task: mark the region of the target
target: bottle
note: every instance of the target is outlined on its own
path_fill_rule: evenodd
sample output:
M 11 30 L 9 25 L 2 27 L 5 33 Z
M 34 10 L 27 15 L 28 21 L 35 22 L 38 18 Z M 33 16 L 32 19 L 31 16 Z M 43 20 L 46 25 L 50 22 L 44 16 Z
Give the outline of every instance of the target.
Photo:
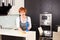
M 26 24 L 26 32 L 28 32 L 29 23 L 27 21 Z

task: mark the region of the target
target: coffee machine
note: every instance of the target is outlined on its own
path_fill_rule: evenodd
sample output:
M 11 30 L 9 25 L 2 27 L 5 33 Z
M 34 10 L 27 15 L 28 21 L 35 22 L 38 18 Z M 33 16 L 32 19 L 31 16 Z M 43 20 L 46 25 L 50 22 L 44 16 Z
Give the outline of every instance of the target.
M 48 12 L 43 12 L 45 13 L 40 14 L 40 25 L 44 31 L 44 35 L 46 36 L 50 36 L 52 35 L 48 33 L 51 33 L 52 29 L 52 14 Z

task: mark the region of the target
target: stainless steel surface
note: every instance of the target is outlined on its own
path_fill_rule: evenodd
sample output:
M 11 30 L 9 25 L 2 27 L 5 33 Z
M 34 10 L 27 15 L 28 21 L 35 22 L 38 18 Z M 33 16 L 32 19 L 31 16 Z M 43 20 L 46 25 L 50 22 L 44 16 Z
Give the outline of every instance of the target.
M 52 25 L 52 14 L 40 14 L 40 25 Z
M 53 32 L 45 30 L 44 31 L 44 36 L 51 36 L 51 33 Z

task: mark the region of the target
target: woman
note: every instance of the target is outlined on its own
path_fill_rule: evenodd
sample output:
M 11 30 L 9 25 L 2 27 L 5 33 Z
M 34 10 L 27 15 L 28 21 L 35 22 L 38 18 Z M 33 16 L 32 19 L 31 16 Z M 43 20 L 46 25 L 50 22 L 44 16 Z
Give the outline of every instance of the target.
M 27 31 L 31 29 L 31 18 L 28 16 L 26 16 L 27 9 L 23 7 L 19 8 L 19 16 L 16 20 L 16 22 L 17 26 L 20 31 Z

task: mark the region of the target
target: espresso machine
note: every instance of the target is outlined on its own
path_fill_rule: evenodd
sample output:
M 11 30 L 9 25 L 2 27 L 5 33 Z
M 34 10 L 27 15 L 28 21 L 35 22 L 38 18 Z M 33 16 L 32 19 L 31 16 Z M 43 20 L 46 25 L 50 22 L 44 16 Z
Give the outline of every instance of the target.
M 51 36 L 52 26 L 52 14 L 48 12 L 43 12 L 45 13 L 40 14 L 40 25 L 42 28 L 44 32 L 43 34 L 46 36 Z

